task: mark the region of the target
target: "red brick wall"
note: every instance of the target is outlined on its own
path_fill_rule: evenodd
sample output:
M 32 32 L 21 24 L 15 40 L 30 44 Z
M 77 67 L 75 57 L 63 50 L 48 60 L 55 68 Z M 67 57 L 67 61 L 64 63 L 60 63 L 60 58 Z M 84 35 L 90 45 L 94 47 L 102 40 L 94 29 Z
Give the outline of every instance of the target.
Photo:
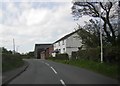
M 51 54 L 52 56 L 53 48 L 53 47 L 50 47 L 46 49 L 46 53 L 45 57 L 48 58 Z

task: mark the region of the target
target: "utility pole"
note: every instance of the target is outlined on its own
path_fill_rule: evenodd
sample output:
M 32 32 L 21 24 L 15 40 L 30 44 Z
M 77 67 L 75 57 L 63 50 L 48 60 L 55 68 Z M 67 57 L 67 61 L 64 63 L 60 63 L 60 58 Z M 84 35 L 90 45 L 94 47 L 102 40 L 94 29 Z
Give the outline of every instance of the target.
M 103 63 L 103 47 L 102 34 L 102 27 L 100 27 L 100 38 L 101 50 L 101 63 Z
M 13 54 L 15 54 L 15 41 L 13 37 Z
M 102 14 L 101 9 L 100 7 L 100 15 L 99 13 L 100 19 L 100 40 L 101 52 L 101 63 L 103 63 L 103 45 L 102 32 L 102 27 L 101 16 L 102 16 L 101 12 Z M 100 2 L 99 1 L 99 3 L 100 3 Z

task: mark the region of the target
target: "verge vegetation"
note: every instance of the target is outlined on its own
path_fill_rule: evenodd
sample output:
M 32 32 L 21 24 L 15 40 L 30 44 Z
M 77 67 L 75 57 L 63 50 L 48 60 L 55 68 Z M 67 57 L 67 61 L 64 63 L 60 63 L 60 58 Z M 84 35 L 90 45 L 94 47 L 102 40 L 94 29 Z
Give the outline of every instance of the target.
M 21 57 L 20 54 L 16 53 L 17 54 L 12 54 L 12 51 L 8 51 L 7 49 L 3 48 L 2 49 L 2 72 L 10 71 L 10 70 L 23 66 L 24 62 Z
M 100 60 L 96 60 L 94 56 L 94 59 L 82 58 L 78 57 L 77 59 L 70 59 L 69 61 L 67 58 L 66 60 L 67 56 L 66 58 L 64 54 L 62 59 L 59 58 L 59 59 L 55 57 L 51 57 L 47 60 L 53 60 L 51 61 L 59 62 L 65 64 L 76 66 L 82 68 L 88 69 L 88 70 L 96 72 L 109 77 L 113 78 L 118 79 L 118 74 L 119 68 L 118 67 L 118 63 L 113 62 L 115 63 L 105 62 L 101 63 Z M 62 55 L 61 53 L 60 57 Z M 58 54 L 57 56 L 59 56 Z M 64 57 L 65 59 L 63 59 Z
M 83 68 L 88 69 L 95 72 L 102 74 L 109 77 L 117 79 L 118 77 L 118 65 L 116 64 L 113 65 L 113 64 L 102 63 L 93 61 L 85 60 L 67 60 L 53 59 L 48 59 L 56 62 L 58 62 L 71 65 Z

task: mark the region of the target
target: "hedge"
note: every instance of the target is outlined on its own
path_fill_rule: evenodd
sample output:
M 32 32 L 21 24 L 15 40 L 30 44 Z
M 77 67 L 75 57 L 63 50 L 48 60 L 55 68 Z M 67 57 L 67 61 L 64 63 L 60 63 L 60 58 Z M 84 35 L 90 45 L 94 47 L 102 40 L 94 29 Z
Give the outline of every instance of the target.
M 120 60 L 119 55 L 120 57 L 120 48 L 118 47 L 106 47 L 104 50 L 104 59 L 106 62 L 113 63 L 118 62 Z
M 79 59 L 83 59 L 95 61 L 100 61 L 100 47 L 96 47 L 98 48 L 91 48 L 84 50 L 78 50 L 80 51 L 76 52 L 76 55 L 75 54 L 75 52 L 73 55 L 72 53 L 72 58 L 76 58 L 75 56 L 78 56 L 77 57 Z M 111 63 L 115 63 L 119 61 L 120 52 L 119 54 L 120 50 L 118 47 L 104 47 L 103 50 L 103 58 L 104 62 Z
M 62 53 L 64 54 L 56 54 L 55 59 L 68 60 L 69 60 L 69 57 L 67 53 Z
M 78 51 L 77 55 L 78 57 L 78 59 L 84 59 L 96 61 L 99 61 L 100 60 L 99 56 L 100 58 L 100 48 L 89 48 L 91 49 L 82 50 Z
M 67 53 L 62 53 L 64 54 L 56 54 L 56 56 L 54 58 L 52 55 L 48 58 L 46 59 L 57 60 L 69 60 L 69 57 Z
M 15 68 L 22 66 L 24 62 L 23 61 L 20 55 L 6 54 L 2 54 L 2 70 L 3 72 L 14 69 Z

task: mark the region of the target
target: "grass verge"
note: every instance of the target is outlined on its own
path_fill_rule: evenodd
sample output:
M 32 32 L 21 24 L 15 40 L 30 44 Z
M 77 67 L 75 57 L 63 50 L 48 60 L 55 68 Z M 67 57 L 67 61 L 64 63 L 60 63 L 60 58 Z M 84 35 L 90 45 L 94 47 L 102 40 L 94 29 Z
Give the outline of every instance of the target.
M 7 56 L 9 55 L 4 55 L 4 57 L 2 57 L 2 72 L 10 71 L 11 70 L 19 67 L 23 65 L 24 63 L 24 62 L 20 56 L 18 55 L 11 55 Z
M 109 77 L 117 79 L 118 77 L 118 65 L 116 64 L 110 64 L 97 62 L 88 60 L 61 60 L 53 59 L 55 60 L 51 60 L 53 61 L 62 63 L 71 65 L 79 67 L 88 69 L 92 71 L 96 72 Z

